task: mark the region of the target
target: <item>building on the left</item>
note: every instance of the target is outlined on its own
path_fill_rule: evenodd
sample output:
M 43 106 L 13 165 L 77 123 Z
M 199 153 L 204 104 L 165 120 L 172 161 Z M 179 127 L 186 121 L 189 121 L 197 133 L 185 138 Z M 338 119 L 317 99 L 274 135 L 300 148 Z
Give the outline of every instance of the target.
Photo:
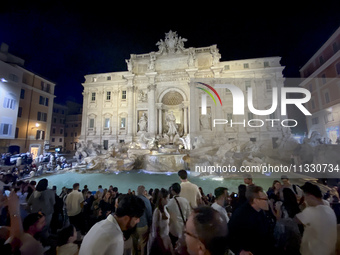
M 7 44 L 2 43 L 0 50 L 0 153 L 9 152 L 13 154 L 31 152 L 34 158 L 49 149 L 51 122 L 54 99 L 54 90 L 56 84 L 24 68 L 24 60 L 9 53 Z

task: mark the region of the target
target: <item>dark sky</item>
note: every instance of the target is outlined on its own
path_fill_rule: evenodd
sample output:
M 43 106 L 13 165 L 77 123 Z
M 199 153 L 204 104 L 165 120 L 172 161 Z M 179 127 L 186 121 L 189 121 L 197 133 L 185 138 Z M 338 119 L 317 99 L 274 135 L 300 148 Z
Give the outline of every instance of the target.
M 282 65 L 286 66 L 283 74 L 287 77 L 299 77 L 298 70 L 334 32 L 340 26 L 340 1 L 317 1 L 318 5 L 303 1 L 274 1 L 260 4 L 241 1 L 237 4 L 213 2 L 197 2 L 184 9 L 183 2 L 159 2 L 155 5 L 149 4 L 138 5 L 130 1 L 119 5 L 114 1 L 100 1 L 88 2 L 70 1 L 78 4 L 64 3 L 60 1 L 56 4 L 51 4 L 52 1 L 30 1 L 1 4 L 0 15 L 0 41 L 9 44 L 9 52 L 24 59 L 26 68 L 56 83 L 56 102 L 62 102 L 70 98 L 82 103 L 82 83 L 86 74 L 127 70 L 125 60 L 132 54 L 140 54 L 159 50 L 155 44 L 171 29 L 188 40 L 184 47 L 202 47 L 216 44 L 222 56 L 221 61 L 272 56 L 282 56 Z

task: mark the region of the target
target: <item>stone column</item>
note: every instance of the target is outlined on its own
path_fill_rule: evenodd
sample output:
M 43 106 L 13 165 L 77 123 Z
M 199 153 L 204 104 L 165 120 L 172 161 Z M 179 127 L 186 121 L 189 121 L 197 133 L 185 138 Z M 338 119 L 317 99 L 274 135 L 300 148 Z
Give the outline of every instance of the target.
M 87 127 L 88 123 L 87 112 L 88 106 L 88 102 L 89 92 L 86 90 L 84 90 L 82 94 L 83 96 L 83 104 L 82 115 L 82 119 L 81 134 L 79 139 L 84 141 L 86 142 Z
M 189 102 L 185 101 L 184 103 L 183 101 L 183 115 L 184 121 L 183 119 L 184 124 L 183 122 L 184 128 L 184 135 L 187 135 L 188 133 L 188 108 Z
M 155 78 L 157 74 L 157 72 L 148 72 L 150 73 L 146 73 L 146 75 L 149 79 L 149 84 L 147 88 L 148 90 L 148 133 L 154 136 L 156 133 L 156 106 L 155 91 L 156 89 Z
M 155 96 L 156 85 L 152 84 L 148 86 L 148 132 L 153 135 L 155 135 L 156 131 L 156 113 Z
M 123 77 L 127 79 L 127 98 L 128 110 L 127 129 L 127 136 L 132 140 L 133 133 L 133 129 L 134 111 L 134 94 L 135 88 L 133 85 L 134 74 L 130 74 Z
M 195 73 L 199 70 L 196 68 L 192 68 L 194 69 L 187 69 L 186 71 L 189 77 L 190 77 L 190 81 L 188 84 L 190 88 L 190 97 L 189 120 L 189 133 L 191 136 L 192 139 L 197 132 L 198 124 L 196 113 L 197 102 L 196 101 L 196 84 L 193 80 L 195 77 Z M 190 140 L 193 141 L 193 139 Z
M 162 135 L 162 105 L 163 105 L 162 103 L 158 103 L 157 105 L 158 113 L 158 134 L 161 135 Z

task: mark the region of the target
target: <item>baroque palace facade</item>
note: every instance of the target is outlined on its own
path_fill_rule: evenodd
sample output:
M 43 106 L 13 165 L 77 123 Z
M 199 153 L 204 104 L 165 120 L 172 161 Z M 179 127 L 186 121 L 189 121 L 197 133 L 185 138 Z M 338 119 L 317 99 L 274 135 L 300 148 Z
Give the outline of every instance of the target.
M 263 126 L 256 124 L 249 125 L 252 119 L 276 119 L 281 120 L 280 107 L 270 116 L 254 116 L 245 105 L 245 116 L 233 115 L 232 95 L 229 90 L 222 88 L 216 89 L 223 103 L 216 105 L 211 97 L 207 98 L 206 115 L 202 115 L 201 102 L 204 91 L 197 89 L 196 80 L 201 80 L 210 84 L 215 83 L 219 79 L 223 82 L 227 81 L 239 87 L 244 93 L 246 102 L 247 88 L 251 86 L 253 93 L 253 104 L 256 109 L 269 109 L 272 104 L 272 88 L 276 86 L 279 90 L 283 85 L 284 79 L 282 73 L 284 68 L 280 63 L 281 57 L 272 57 L 227 61 L 220 61 L 221 57 L 216 45 L 200 48 L 185 48 L 184 43 L 187 39 L 179 37 L 176 32 L 165 33 L 165 38 L 157 43 L 158 51 L 140 55 L 131 54 L 130 59 L 126 60 L 128 71 L 93 74 L 86 75 L 83 85 L 83 115 L 80 141 L 91 142 L 102 145 L 105 150 L 112 144 L 137 141 L 142 134 L 151 137 L 159 137 L 170 136 L 185 137 L 189 134 L 194 136 L 201 135 L 205 137 L 216 138 L 222 135 L 232 139 L 259 141 L 279 139 L 282 135 L 282 126 L 277 122 L 264 122 Z M 232 120 L 236 125 L 214 125 L 214 119 Z

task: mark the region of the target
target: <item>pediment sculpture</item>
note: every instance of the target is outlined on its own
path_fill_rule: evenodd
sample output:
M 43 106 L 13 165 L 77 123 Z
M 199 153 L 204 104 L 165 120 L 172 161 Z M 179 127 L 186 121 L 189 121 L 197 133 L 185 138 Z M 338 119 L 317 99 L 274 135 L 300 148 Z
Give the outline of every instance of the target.
M 174 32 L 170 30 L 169 32 L 165 34 L 165 38 L 163 42 L 162 38 L 159 42 L 156 43 L 159 49 L 159 53 L 163 54 L 170 53 L 177 53 L 181 52 L 185 49 L 184 46 L 184 42 L 188 41 L 187 40 L 186 38 L 178 37 L 177 32 Z

